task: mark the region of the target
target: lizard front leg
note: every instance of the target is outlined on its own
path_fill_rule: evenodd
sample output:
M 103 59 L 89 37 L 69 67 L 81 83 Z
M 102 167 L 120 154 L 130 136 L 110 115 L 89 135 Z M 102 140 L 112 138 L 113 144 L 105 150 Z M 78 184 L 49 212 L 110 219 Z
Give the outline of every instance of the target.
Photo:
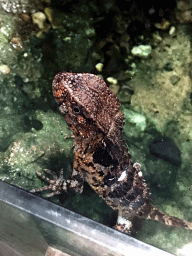
M 46 169 L 43 171 L 53 176 L 53 178 L 51 179 L 47 177 L 40 172 L 37 171 L 37 175 L 48 182 L 50 184 L 47 186 L 45 186 L 38 189 L 34 189 L 30 191 L 33 192 L 38 192 L 47 190 L 51 190 L 53 191 L 46 196 L 49 197 L 50 197 L 57 194 L 62 194 L 60 193 L 69 191 L 77 193 L 82 193 L 83 189 L 84 178 L 83 177 L 80 172 L 78 172 L 74 167 L 72 175 L 72 179 L 65 179 L 63 176 L 63 170 L 62 168 L 58 177 L 56 174 L 56 173 L 50 170 Z M 76 166 L 75 163 L 76 162 L 74 159 L 74 166 Z

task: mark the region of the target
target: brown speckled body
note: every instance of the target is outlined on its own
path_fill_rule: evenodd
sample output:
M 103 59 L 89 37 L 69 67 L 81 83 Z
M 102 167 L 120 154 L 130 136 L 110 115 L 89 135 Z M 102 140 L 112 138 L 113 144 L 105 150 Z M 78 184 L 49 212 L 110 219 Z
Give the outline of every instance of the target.
M 53 84 L 53 91 L 61 112 L 72 131 L 75 137 L 75 146 L 74 150 L 75 154 L 73 170 L 73 178 L 77 175 L 82 177 L 113 209 L 118 210 L 124 208 L 132 214 L 143 208 L 150 199 L 149 190 L 144 182 L 139 168 L 134 166 L 131 159 L 123 138 L 123 115 L 120 109 L 120 104 L 116 96 L 110 91 L 105 82 L 95 75 L 91 74 L 77 74 L 62 72 L 55 77 Z
M 53 92 L 60 110 L 73 134 L 75 139 L 73 172 L 71 180 L 65 180 L 62 175 L 58 178 L 54 174 L 54 179 L 50 181 L 46 178 L 50 183 L 49 189 L 55 191 L 50 195 L 59 193 L 63 190 L 72 189 L 77 192 L 82 192 L 84 179 L 114 210 L 119 210 L 119 215 L 117 229 L 128 233 L 130 228 L 130 224 L 127 225 L 126 220 L 132 221 L 133 217 L 142 217 L 162 222 L 167 225 L 178 226 L 192 229 L 192 224 L 174 217 L 165 214 L 152 205 L 149 189 L 144 181 L 139 163 L 133 163 L 127 147 L 123 138 L 123 122 L 124 116 L 120 109 L 120 104 L 115 94 L 110 91 L 105 82 L 96 75 L 85 73 L 81 74 L 68 72 L 60 72 L 55 77 L 53 83 Z

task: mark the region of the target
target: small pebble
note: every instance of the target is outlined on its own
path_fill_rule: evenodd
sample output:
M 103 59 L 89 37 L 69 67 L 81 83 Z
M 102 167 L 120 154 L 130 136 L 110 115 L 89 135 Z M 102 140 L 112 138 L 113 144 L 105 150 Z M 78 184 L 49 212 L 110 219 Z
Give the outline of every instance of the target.
M 181 78 L 175 75 L 174 75 L 170 77 L 171 84 L 174 85 L 176 85 L 179 81 L 180 79 Z
M 167 72 L 173 71 L 174 68 L 173 63 L 169 63 L 169 62 L 165 64 L 163 68 L 165 69 L 163 70 L 169 71 Z
M 131 102 L 131 95 L 128 90 L 121 90 L 118 94 L 117 96 L 121 104 L 122 103 L 127 103 Z
M 102 71 L 103 67 L 103 63 L 97 63 L 95 66 L 96 70 L 100 72 Z
M 33 14 L 32 15 L 32 19 L 34 24 L 37 24 L 40 30 L 46 29 L 45 28 L 46 26 L 45 25 L 46 17 L 44 13 L 42 12 L 37 12 Z
M 106 80 L 110 83 L 116 85 L 118 81 L 116 78 L 112 77 L 108 77 Z
M 155 42 L 155 43 L 159 43 L 163 40 L 161 36 L 160 37 L 159 33 L 155 32 L 157 33 L 153 33 L 153 38 Z
M 22 43 L 22 42 L 21 38 L 17 37 L 13 37 L 11 40 L 11 45 L 12 43 L 13 48 L 18 49 L 22 49 L 23 48 Z
M 58 12 L 59 14 L 59 10 L 56 11 L 56 10 L 49 7 L 46 7 L 44 11 L 46 16 L 47 16 L 47 18 L 49 21 L 53 29 L 55 29 L 59 28 L 62 21 L 60 20 L 59 20 L 58 16 L 59 18 Z
M 164 20 L 160 23 L 155 23 L 155 27 L 159 29 L 164 30 L 168 29 L 170 25 L 170 22 L 166 20 Z
M 133 47 L 131 51 L 132 55 L 142 58 L 147 58 L 151 53 L 152 49 L 150 45 L 141 45 Z
M 101 57 L 98 53 L 94 52 L 93 53 L 92 55 L 94 59 L 99 60 L 101 59 Z
M 65 37 L 64 40 L 65 41 L 71 42 L 70 41 L 73 39 L 69 36 L 67 37 Z
M 172 26 L 169 31 L 169 35 L 173 35 L 174 34 L 176 29 L 174 28 L 176 27 Z
M 95 30 L 92 28 L 88 28 L 90 29 L 86 29 L 85 32 L 88 37 L 92 37 L 95 36 Z
M 10 73 L 10 68 L 6 65 L 2 64 L 4 65 L 0 65 L 0 72 L 4 74 L 6 74 Z

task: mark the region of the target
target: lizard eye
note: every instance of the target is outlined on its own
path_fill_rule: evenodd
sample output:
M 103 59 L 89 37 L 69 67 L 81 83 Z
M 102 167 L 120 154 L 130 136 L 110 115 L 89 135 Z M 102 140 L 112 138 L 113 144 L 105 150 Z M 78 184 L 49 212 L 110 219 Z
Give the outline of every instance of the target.
M 74 107 L 73 105 L 73 110 L 75 114 L 79 114 L 81 111 L 80 107 L 76 105 Z

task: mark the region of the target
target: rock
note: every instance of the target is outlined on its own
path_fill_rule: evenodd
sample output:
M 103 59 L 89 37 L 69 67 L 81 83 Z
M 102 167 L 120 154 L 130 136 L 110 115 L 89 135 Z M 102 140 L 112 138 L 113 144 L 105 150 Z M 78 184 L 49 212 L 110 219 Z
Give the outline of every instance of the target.
M 108 83 L 109 82 L 111 84 L 112 84 L 116 85 L 118 82 L 119 81 L 115 78 L 113 77 L 109 77 L 106 79 Z
M 9 66 L 5 65 L 0 65 L 0 72 L 4 74 L 6 74 L 10 73 L 10 69 Z
M 40 30 L 44 30 L 46 27 L 46 22 L 45 24 L 46 18 L 46 17 L 44 13 L 42 12 L 37 12 L 32 14 L 32 19 L 34 24 L 38 24 L 36 25 L 38 26 Z
M 134 92 L 133 89 L 126 85 L 122 86 L 120 91 L 117 96 L 121 104 L 122 103 L 127 103 L 131 101 L 131 97 Z
M 48 7 L 46 7 L 44 11 L 49 21 L 50 22 L 53 29 L 56 29 L 60 27 L 60 21 L 58 17 L 58 13 L 60 14 L 59 16 L 61 15 L 59 10 L 56 10 L 52 8 Z
M 103 63 L 97 63 L 95 66 L 96 70 L 100 72 L 102 72 L 103 66 L 104 66 Z
M 155 27 L 159 29 L 164 30 L 168 29 L 170 26 L 170 22 L 166 20 L 164 20 L 160 23 L 155 23 Z
M 174 75 L 170 77 L 171 84 L 174 85 L 175 85 L 180 81 L 180 77 L 179 77 L 175 75 Z
M 13 47 L 14 48 L 19 50 L 23 48 L 22 43 L 22 41 L 20 37 L 13 37 L 10 42 L 11 42 L 11 44 Z
M 172 25 L 169 31 L 169 35 L 174 35 L 176 30 L 177 29 L 173 26 Z
M 173 63 L 169 62 L 167 62 L 163 68 L 164 68 L 164 70 L 169 72 L 174 70 L 174 66 Z
M 161 158 L 166 161 L 171 163 L 176 166 L 180 166 L 181 164 L 181 155 L 180 151 L 176 145 L 171 139 L 167 138 L 161 138 L 163 139 L 153 141 L 149 146 L 150 153 L 155 156 Z
M 152 49 L 150 45 L 141 45 L 133 47 L 131 51 L 132 55 L 137 56 L 135 57 L 145 58 L 149 57 L 149 56 L 151 53 Z

